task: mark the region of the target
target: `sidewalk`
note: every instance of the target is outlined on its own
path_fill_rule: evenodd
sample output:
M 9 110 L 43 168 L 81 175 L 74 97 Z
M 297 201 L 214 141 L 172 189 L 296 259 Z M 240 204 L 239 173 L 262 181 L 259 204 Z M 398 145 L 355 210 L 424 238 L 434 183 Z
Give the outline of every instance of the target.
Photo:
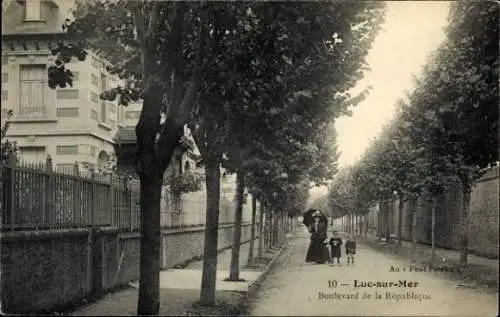
M 255 269 L 245 268 L 248 259 L 249 243 L 247 242 L 240 247 L 240 277 L 246 281 L 240 282 L 230 282 L 224 281 L 229 275 L 229 271 L 231 255 L 231 248 L 218 254 L 216 294 L 216 307 L 200 307 L 196 304 L 199 299 L 200 293 L 203 260 L 192 262 L 182 269 L 169 269 L 160 273 L 160 308 L 159 315 L 227 315 L 231 316 L 240 315 L 241 306 L 246 300 L 249 286 L 258 279 L 261 274 L 261 269 Z M 86 307 L 83 307 L 69 315 L 76 316 L 136 316 L 138 289 L 138 281 L 131 283 L 133 287 L 125 290 L 107 295 L 98 301 Z M 254 255 L 257 255 L 257 243 L 254 244 Z
M 449 272 L 441 272 L 439 273 L 461 281 L 464 287 L 470 287 L 474 288 L 479 286 L 489 290 L 498 290 L 499 268 L 499 261 L 470 254 L 468 256 L 468 263 L 466 267 L 460 267 L 459 263 L 460 255 L 459 251 L 436 247 L 435 250 L 436 257 L 433 263 L 431 259 L 432 253 L 432 246 L 421 244 L 417 244 L 416 253 L 416 260 L 420 263 L 442 267 L 450 268 Z M 379 240 L 374 234 L 369 234 L 368 237 L 363 237 L 358 241 L 367 245 L 380 251 L 389 252 L 403 258 L 407 261 L 410 261 L 410 252 L 412 243 L 407 241 L 402 241 L 402 247 L 398 249 L 397 244 L 388 244 Z

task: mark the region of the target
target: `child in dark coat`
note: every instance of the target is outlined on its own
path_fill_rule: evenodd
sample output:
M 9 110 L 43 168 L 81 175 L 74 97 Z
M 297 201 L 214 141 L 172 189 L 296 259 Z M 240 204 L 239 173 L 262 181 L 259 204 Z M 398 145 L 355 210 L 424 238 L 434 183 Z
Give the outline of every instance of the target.
M 356 252 L 356 243 L 350 234 L 347 239 L 345 244 L 345 248 L 347 259 L 347 263 L 353 263 L 354 265 L 354 256 Z
M 331 254 L 331 260 L 333 264 L 333 262 L 336 257 L 337 260 L 337 264 L 340 264 L 341 252 L 342 239 L 337 235 L 337 231 L 333 231 L 333 236 L 329 241 L 330 248 Z

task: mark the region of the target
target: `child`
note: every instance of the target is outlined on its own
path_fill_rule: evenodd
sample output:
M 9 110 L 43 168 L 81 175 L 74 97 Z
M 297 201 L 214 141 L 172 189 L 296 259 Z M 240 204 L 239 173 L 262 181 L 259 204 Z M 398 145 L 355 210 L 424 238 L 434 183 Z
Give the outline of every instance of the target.
M 333 236 L 329 241 L 331 252 L 331 258 L 332 264 L 335 257 L 337 260 L 337 264 L 340 264 L 341 250 L 342 240 L 341 238 L 337 236 L 337 231 L 333 231 Z
M 349 235 L 345 244 L 345 249 L 347 258 L 347 262 L 348 264 L 352 262 L 354 265 L 354 257 L 356 250 L 356 243 L 352 237 L 353 236 Z

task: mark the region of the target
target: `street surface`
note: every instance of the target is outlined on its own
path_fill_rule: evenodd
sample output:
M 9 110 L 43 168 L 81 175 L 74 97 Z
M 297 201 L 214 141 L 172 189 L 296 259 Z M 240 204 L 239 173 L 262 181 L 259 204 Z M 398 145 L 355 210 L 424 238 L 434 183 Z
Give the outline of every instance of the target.
M 460 288 L 457 283 L 446 280 L 432 272 L 415 272 L 410 266 L 358 243 L 355 265 L 347 265 L 343 249 L 342 265 L 316 264 L 304 263 L 309 241 L 309 235 L 305 228 L 295 232 L 296 238 L 291 240 L 290 244 L 279 259 L 272 271 L 266 278 L 256 296 L 250 304 L 249 314 L 255 316 L 312 316 L 316 315 L 331 316 L 405 316 L 498 316 L 498 296 L 482 293 L 476 289 Z M 356 287 L 368 282 L 381 282 L 380 287 Z M 399 272 L 391 271 L 392 266 L 395 270 L 399 267 Z M 394 286 L 384 285 L 393 282 Z M 406 287 L 398 285 L 406 283 Z

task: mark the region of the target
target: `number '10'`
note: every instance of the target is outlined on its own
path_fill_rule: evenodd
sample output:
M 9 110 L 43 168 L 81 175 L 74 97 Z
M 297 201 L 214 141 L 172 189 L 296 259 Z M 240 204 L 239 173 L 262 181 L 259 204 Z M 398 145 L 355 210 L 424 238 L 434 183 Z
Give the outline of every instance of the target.
M 337 281 L 335 280 L 328 280 L 328 286 L 329 288 L 333 288 L 337 287 Z

